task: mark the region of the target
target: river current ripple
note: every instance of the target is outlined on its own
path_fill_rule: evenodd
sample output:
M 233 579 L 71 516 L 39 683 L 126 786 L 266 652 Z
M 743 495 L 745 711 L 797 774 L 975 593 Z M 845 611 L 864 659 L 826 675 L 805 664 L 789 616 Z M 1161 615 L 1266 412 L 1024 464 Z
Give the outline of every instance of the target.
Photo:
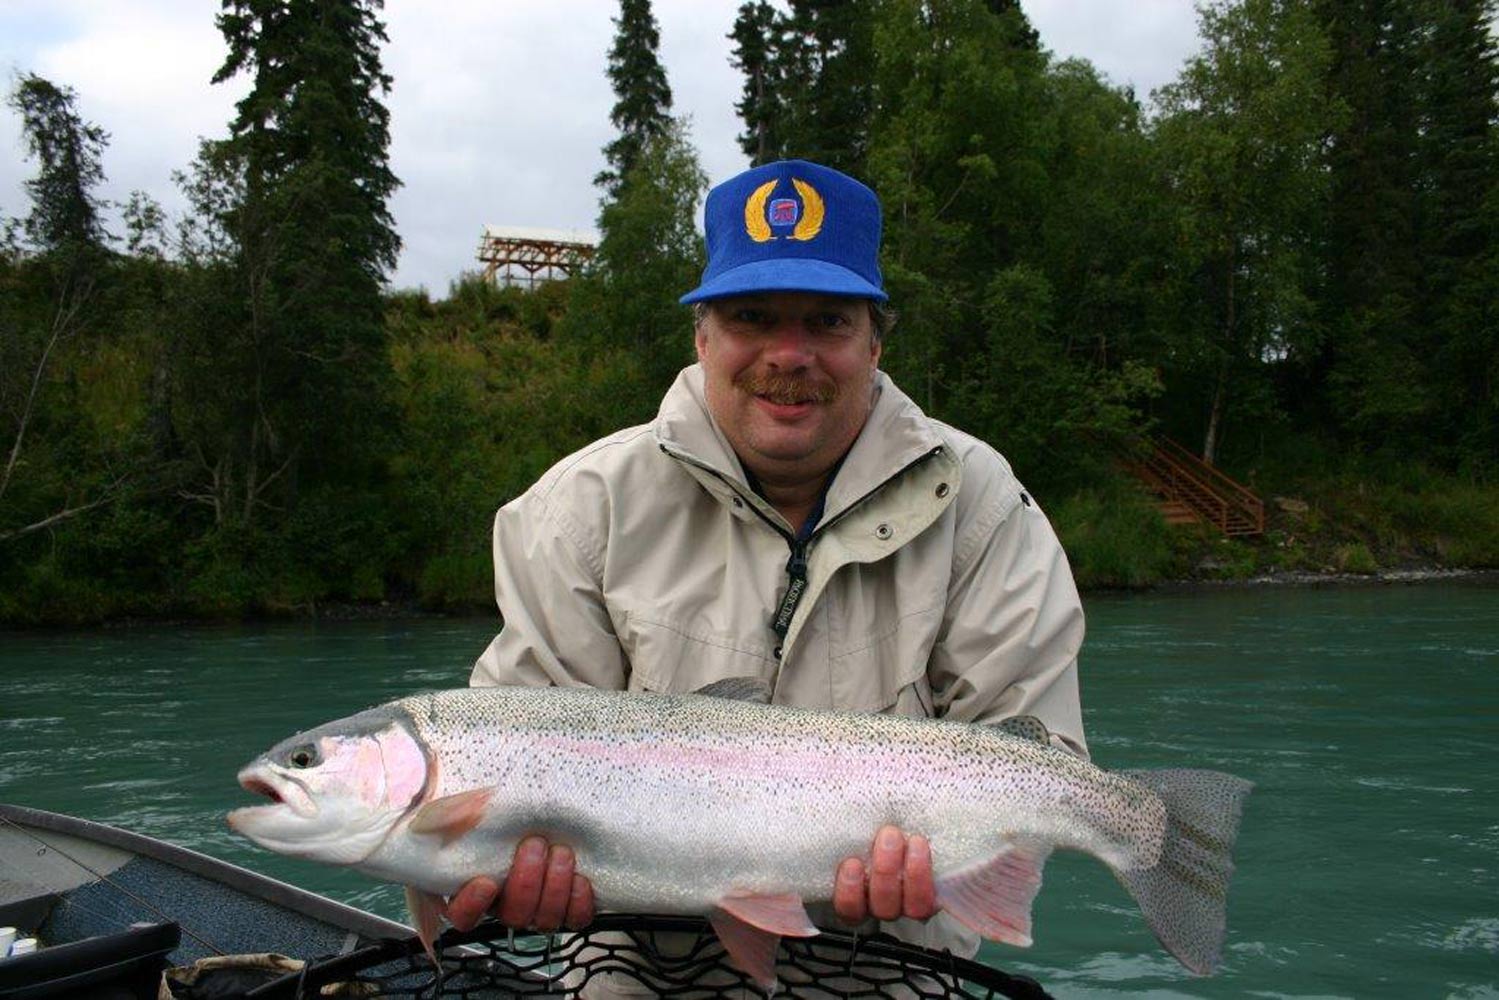
M 1445 582 L 1405 586 L 1228 589 L 1206 592 L 1087 597 L 1089 634 L 1081 665 L 1090 751 L 1102 767 L 1211 767 L 1254 780 L 1237 853 L 1224 969 L 1210 979 L 1194 978 L 1158 948 L 1123 889 L 1093 859 L 1063 853 L 1052 858 L 1035 909 L 1035 944 L 1029 951 L 987 944 L 981 958 L 1040 980 L 1059 997 L 1499 998 L 1499 588 Z M 66 632 L 0 632 L 0 800 L 81 815 L 187 846 L 390 916 L 401 917 L 401 891 L 347 872 L 272 855 L 231 834 L 222 817 L 249 799 L 233 780 L 239 766 L 291 732 L 415 691 L 459 685 L 494 629 L 492 620 L 436 620 L 128 628 Z

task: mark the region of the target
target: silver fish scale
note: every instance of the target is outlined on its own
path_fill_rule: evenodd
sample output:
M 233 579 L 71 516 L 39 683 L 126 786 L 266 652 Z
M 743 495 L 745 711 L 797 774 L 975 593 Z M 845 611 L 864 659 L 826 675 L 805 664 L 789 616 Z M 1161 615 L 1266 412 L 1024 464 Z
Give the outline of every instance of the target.
M 579 689 L 478 688 L 416 696 L 397 703 L 410 717 L 435 766 L 434 798 L 480 787 L 495 791 L 479 827 L 434 852 L 433 838 L 399 832 L 366 867 L 437 892 L 451 892 L 470 876 L 503 867 L 520 836 L 536 831 L 573 846 L 603 908 L 699 912 L 729 892 L 798 893 L 808 900 L 827 899 L 838 860 L 867 852 L 874 830 L 887 821 L 930 837 L 939 877 L 986 862 L 1012 842 L 1084 850 L 1123 870 L 1152 866 L 1159 856 L 1167 815 L 1151 790 L 1070 755 L 984 726 L 790 708 L 692 695 L 646 695 Z

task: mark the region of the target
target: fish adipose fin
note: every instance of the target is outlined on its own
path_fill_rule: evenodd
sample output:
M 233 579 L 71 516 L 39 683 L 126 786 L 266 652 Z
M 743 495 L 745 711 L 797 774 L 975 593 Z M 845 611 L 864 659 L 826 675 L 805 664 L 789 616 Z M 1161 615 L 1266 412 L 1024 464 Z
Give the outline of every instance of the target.
M 475 828 L 482 819 L 493 793 L 493 789 L 481 788 L 458 793 L 429 801 L 418 808 L 410 823 L 409 830 L 416 834 L 436 834 L 441 836 L 443 847 Z
M 1050 853 L 1049 848 L 1012 842 L 1000 855 L 983 864 L 936 880 L 938 906 L 960 922 L 986 938 L 1024 947 L 1031 946 L 1031 904 L 1041 885 L 1043 867 Z
M 819 933 L 811 921 L 800 898 L 793 894 L 779 895 L 746 895 L 725 897 L 709 915 L 709 920 L 734 965 L 762 987 L 769 988 L 775 984 L 775 958 L 781 936 L 804 937 Z
M 433 943 L 438 935 L 445 912 L 444 902 L 438 895 L 407 886 L 404 891 L 410 917 L 425 951 L 435 967 L 439 966 Z
M 1167 829 L 1159 862 L 1151 868 L 1114 872 L 1140 906 L 1145 919 L 1164 947 L 1190 970 L 1203 976 L 1212 973 L 1219 963 L 1226 927 L 1226 894 L 1234 868 L 1231 853 L 1238 831 L 1243 801 L 1253 783 L 1221 772 L 1181 769 L 1118 772 L 1154 791 L 1165 804 L 1168 814 Z
M 1051 746 L 1051 738 L 1049 730 L 1041 720 L 1031 715 L 1022 715 L 1007 718 L 993 724 L 992 727 L 1015 737 L 1033 742 L 1043 746 Z

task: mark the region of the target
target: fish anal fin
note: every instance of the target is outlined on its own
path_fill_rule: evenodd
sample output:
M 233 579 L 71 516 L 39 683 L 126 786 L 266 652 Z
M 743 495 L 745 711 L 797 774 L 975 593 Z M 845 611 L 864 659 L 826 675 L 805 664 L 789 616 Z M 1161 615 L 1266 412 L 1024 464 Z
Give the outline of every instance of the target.
M 409 831 L 416 834 L 438 834 L 444 847 L 476 827 L 482 819 L 493 794 L 493 788 L 480 788 L 457 793 L 429 801 L 417 809 L 410 822 Z
M 446 911 L 443 899 L 439 896 L 410 886 L 405 886 L 405 896 L 410 917 L 425 951 L 433 963 L 434 967 L 439 966 L 433 943 L 438 935 Z
M 775 961 L 780 939 L 780 934 L 765 930 L 746 922 L 728 910 L 716 908 L 709 912 L 708 919 L 729 958 L 730 964 L 744 973 L 763 989 L 773 991 L 776 984 Z
M 936 884 L 938 905 L 960 922 L 986 938 L 1023 947 L 1031 946 L 1031 904 L 1041 885 L 1043 867 L 1049 855 L 1049 849 L 1011 842 L 996 858 L 957 873 L 939 878 Z
M 718 908 L 754 928 L 779 936 L 806 937 L 820 933 L 811 921 L 800 896 L 789 892 L 785 894 L 731 894 L 719 900 Z

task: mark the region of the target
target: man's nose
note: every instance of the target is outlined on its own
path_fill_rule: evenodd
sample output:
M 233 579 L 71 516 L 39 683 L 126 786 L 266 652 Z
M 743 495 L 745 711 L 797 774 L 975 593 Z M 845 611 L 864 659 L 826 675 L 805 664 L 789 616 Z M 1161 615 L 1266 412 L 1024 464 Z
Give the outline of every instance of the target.
M 798 369 L 808 366 L 813 359 L 812 339 L 802 317 L 784 317 L 777 322 L 770 331 L 763 356 L 765 361 L 781 369 Z

